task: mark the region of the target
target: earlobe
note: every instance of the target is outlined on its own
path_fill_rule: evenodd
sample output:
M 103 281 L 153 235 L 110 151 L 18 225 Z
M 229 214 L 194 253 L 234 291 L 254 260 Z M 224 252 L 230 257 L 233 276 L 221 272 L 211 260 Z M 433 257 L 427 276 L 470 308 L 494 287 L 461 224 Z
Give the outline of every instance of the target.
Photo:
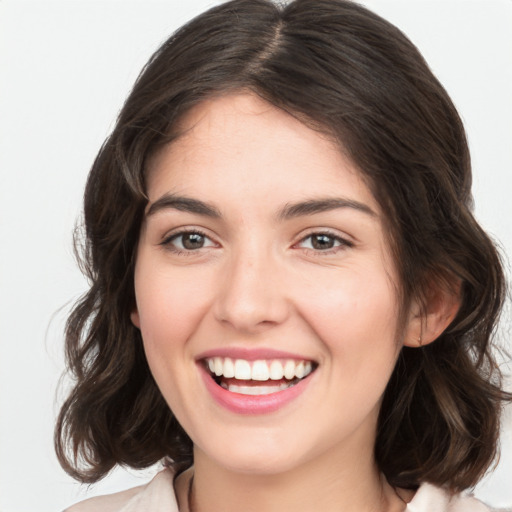
M 406 329 L 403 344 L 410 347 L 420 347 L 433 342 L 444 332 L 456 316 L 460 306 L 460 283 L 456 283 L 458 285 L 449 287 L 445 286 L 432 289 L 426 298 L 425 304 L 423 308 L 416 300 L 413 304 L 411 308 L 409 321 Z
M 135 307 L 130 314 L 130 318 L 133 325 L 139 329 L 140 329 L 140 319 L 138 311 L 139 310 Z

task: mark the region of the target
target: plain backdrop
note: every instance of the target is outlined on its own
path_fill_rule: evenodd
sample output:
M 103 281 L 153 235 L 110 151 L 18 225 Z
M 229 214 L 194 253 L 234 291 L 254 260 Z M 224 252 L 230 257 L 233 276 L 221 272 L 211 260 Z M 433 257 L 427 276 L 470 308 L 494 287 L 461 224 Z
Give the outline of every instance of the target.
M 145 482 L 155 470 L 151 469 L 139 474 L 120 470 L 92 488 L 79 485 L 61 471 L 53 452 L 52 435 L 54 419 L 67 384 L 65 380 L 58 389 L 59 378 L 64 368 L 62 331 L 69 306 L 87 287 L 75 264 L 72 249 L 72 229 L 79 213 L 84 182 L 93 158 L 108 132 L 137 74 L 152 52 L 183 22 L 218 2 L 212 0 L 122 1 L 95 1 L 73 0 L 31 2 L 0 0 L 0 391 L 0 512 L 57 511 L 87 495 L 102 494 Z M 466 124 L 473 156 L 476 215 L 482 224 L 502 245 L 504 252 L 512 255 L 512 1 L 506 0 L 369 0 L 363 2 L 400 27 L 417 45 L 454 100 Z M 503 453 L 498 469 L 476 489 L 479 496 L 493 504 L 512 506 L 512 430 L 509 410 L 502 439 Z M 504 319 L 500 333 L 505 340 L 510 340 L 510 316 Z

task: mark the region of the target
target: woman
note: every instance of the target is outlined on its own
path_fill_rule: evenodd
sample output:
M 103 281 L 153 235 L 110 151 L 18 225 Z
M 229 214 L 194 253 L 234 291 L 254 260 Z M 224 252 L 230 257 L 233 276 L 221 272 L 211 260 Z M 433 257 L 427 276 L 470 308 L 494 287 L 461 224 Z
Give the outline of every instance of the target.
M 143 71 L 91 170 L 85 196 L 86 269 L 93 285 L 68 320 L 67 354 L 78 383 L 61 410 L 56 433 L 57 451 L 65 470 L 83 482 L 97 481 L 117 463 L 141 469 L 166 458 L 168 467 L 146 487 L 86 502 L 71 510 L 215 510 L 476 511 L 488 508 L 460 492 L 476 484 L 495 458 L 501 403 L 512 398 L 500 388 L 499 373 L 488 345 L 505 296 L 503 274 L 495 247 L 471 216 L 470 163 L 464 130 L 454 106 L 413 45 L 396 28 L 355 3 L 332 0 L 297 0 L 281 8 L 268 1 L 235 0 L 208 11 L 182 28 L 159 49 Z

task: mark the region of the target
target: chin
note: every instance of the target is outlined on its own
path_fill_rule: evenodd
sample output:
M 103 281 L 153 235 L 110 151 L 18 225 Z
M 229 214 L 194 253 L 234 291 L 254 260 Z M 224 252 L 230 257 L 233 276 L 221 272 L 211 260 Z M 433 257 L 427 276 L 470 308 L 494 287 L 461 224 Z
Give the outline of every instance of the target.
M 299 462 L 290 458 L 276 457 L 271 457 L 261 454 L 257 454 L 251 457 L 232 457 L 228 460 L 222 458 L 221 462 L 225 469 L 233 473 L 263 477 L 286 473 L 292 470 L 298 466 Z
M 209 446 L 214 449 L 196 450 L 193 458 L 202 457 L 214 462 L 216 466 L 221 467 L 230 472 L 258 476 L 268 476 L 288 472 L 302 463 L 298 455 L 297 450 L 287 447 L 282 443 L 266 443 L 254 436 L 249 436 L 238 442 L 233 442 L 233 438 L 224 443 L 220 442 Z M 250 443 L 246 439 L 251 439 Z

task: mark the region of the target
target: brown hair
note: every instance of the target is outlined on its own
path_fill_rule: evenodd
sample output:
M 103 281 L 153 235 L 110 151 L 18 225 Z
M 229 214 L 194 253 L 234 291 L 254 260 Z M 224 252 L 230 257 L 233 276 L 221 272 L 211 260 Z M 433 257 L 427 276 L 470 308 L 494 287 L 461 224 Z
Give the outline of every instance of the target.
M 490 342 L 505 295 L 504 278 L 497 251 L 472 216 L 470 159 L 464 129 L 453 104 L 412 43 L 397 28 L 361 6 L 346 0 L 296 0 L 282 7 L 266 0 L 234 0 L 207 11 L 180 29 L 153 55 L 138 79 L 119 116 L 117 124 L 97 156 L 87 182 L 84 204 L 83 268 L 92 286 L 70 314 L 66 331 L 66 355 L 75 384 L 58 417 L 55 441 L 59 460 L 68 473 L 85 483 L 99 480 L 117 463 L 141 469 L 169 456 L 180 468 L 192 464 L 192 443 L 167 406 L 152 377 L 144 355 L 140 333 L 129 321 L 135 299 L 133 282 L 135 251 L 145 204 L 144 169 L 148 157 L 171 140 L 178 120 L 193 106 L 213 95 L 246 89 L 316 127 L 329 132 L 357 164 L 386 215 L 390 239 L 400 275 L 400 295 L 405 308 L 412 298 L 424 298 L 435 282 L 461 285 L 461 307 L 450 327 L 433 343 L 419 349 L 403 348 L 383 400 L 375 451 L 378 465 L 392 485 L 414 488 L 423 480 L 458 490 L 474 485 L 496 457 L 501 402 L 512 398 L 500 388 L 500 374 L 490 351 Z

